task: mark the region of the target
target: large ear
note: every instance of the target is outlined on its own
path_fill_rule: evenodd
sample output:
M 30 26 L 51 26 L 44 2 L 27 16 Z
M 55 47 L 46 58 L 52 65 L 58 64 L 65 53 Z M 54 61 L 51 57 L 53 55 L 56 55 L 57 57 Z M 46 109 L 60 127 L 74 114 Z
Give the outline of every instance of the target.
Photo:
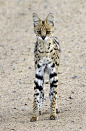
M 33 13 L 32 18 L 33 18 L 33 22 L 34 26 L 37 26 L 38 25 L 40 20 L 37 14 L 35 13 Z
M 54 26 L 54 15 L 51 13 L 49 13 L 46 19 L 47 23 L 51 26 Z

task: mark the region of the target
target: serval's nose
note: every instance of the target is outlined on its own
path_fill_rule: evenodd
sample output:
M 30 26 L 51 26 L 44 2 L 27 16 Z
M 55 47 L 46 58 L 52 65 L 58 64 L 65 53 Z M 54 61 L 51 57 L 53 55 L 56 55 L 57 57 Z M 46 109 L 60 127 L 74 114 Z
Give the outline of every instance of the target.
M 44 40 L 46 36 L 42 36 L 43 41 Z

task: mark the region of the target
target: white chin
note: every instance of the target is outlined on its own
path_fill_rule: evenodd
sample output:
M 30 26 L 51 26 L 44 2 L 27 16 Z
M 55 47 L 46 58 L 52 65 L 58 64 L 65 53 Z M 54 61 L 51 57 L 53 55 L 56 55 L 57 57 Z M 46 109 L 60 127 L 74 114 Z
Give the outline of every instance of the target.
M 44 41 L 41 37 L 36 37 L 43 42 L 46 42 L 49 38 L 50 37 L 45 37 Z

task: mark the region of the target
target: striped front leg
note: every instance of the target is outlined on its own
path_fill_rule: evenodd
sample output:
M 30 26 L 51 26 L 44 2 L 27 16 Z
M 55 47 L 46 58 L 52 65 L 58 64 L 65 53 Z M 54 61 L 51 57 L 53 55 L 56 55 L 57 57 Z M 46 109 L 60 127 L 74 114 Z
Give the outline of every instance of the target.
M 50 72 L 50 119 L 52 120 L 56 119 L 56 106 L 57 94 L 57 90 L 58 80 L 57 73 L 56 72 L 52 72 L 51 74 Z
M 39 113 L 41 113 L 41 110 L 40 110 L 42 106 L 44 97 L 43 85 L 44 81 L 44 68 L 43 68 L 40 66 L 39 65 L 36 71 L 35 79 L 34 84 L 35 82 L 34 91 L 35 91 L 34 96 L 33 109 L 33 115 L 31 119 L 30 118 L 31 123 L 32 121 L 36 121 L 38 118 Z

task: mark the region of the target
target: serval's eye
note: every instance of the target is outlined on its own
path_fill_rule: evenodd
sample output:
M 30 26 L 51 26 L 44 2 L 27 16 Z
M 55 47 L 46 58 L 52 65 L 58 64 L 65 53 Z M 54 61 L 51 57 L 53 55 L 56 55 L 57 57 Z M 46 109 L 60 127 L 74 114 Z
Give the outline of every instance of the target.
M 46 34 L 49 34 L 50 32 L 51 31 L 46 31 Z
M 41 34 L 41 31 L 37 31 L 38 34 Z

